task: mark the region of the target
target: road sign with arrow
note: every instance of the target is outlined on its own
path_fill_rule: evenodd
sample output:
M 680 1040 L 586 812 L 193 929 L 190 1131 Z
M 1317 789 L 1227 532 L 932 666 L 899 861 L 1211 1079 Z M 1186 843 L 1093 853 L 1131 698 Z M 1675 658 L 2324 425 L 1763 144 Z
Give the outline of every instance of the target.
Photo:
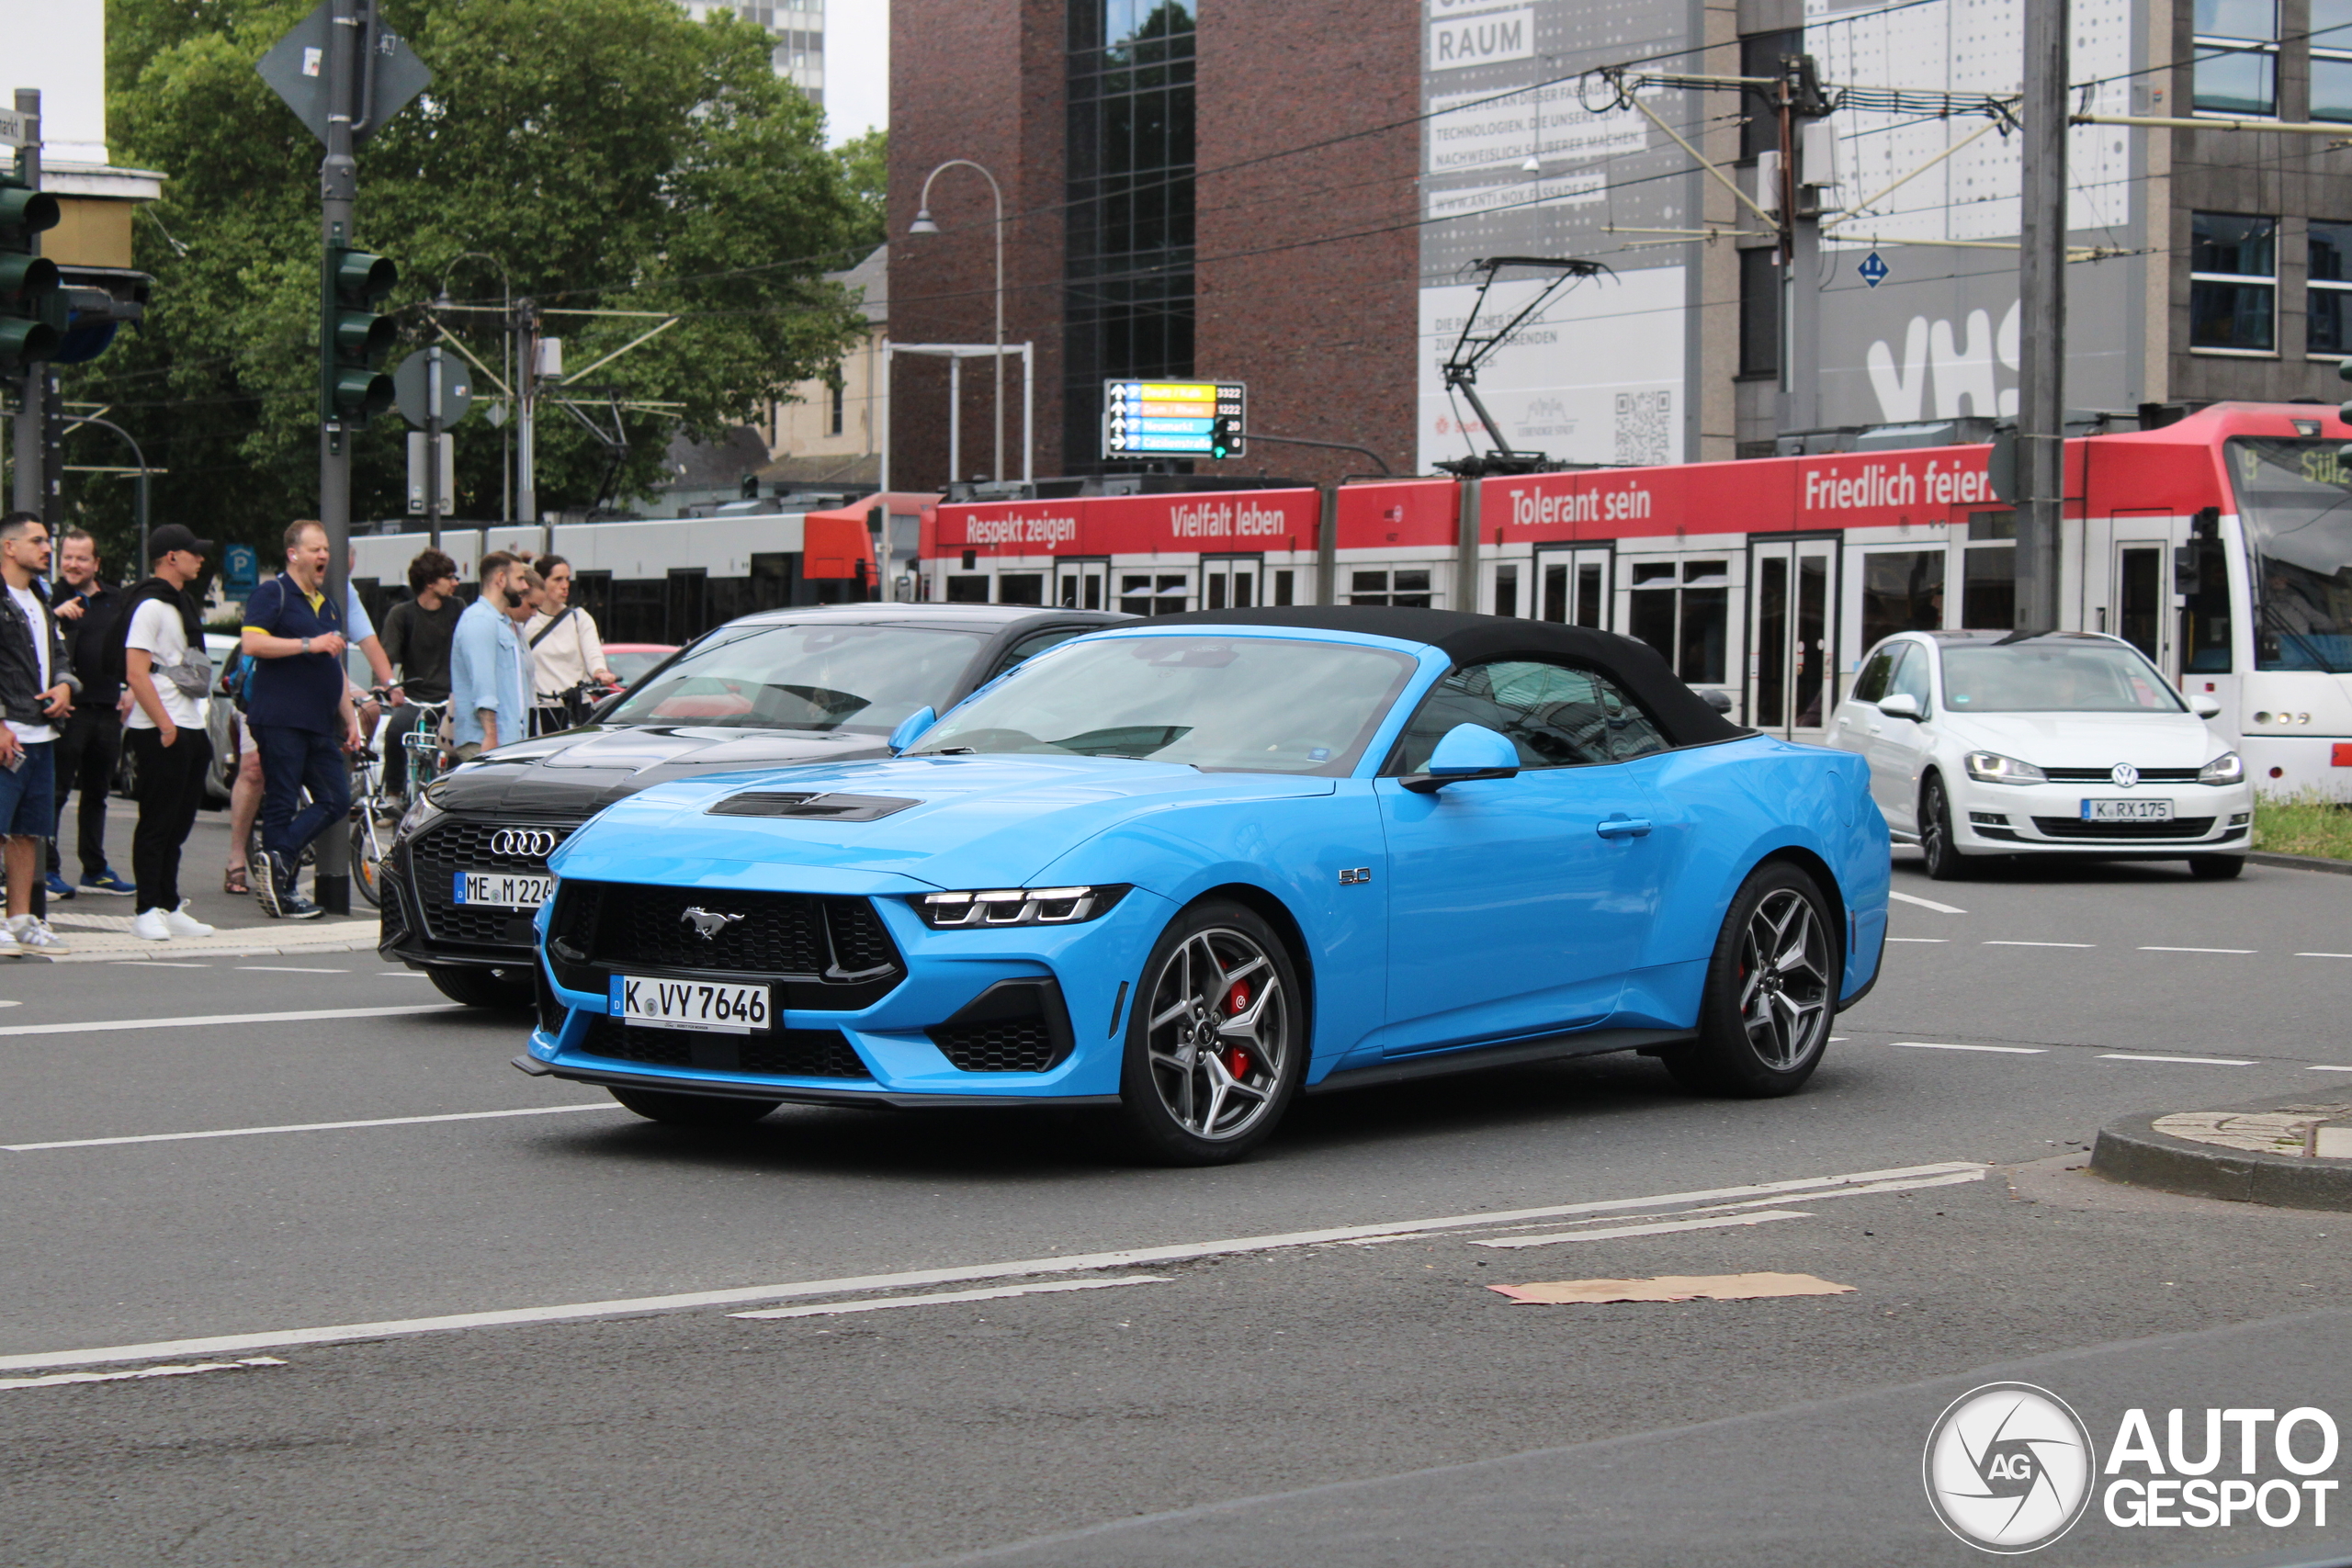
M 1189 383 L 1107 380 L 1104 384 L 1102 456 L 1107 459 L 1169 458 L 1193 457 L 1220 459 L 1242 456 L 1246 448 L 1246 385 L 1238 383 Z

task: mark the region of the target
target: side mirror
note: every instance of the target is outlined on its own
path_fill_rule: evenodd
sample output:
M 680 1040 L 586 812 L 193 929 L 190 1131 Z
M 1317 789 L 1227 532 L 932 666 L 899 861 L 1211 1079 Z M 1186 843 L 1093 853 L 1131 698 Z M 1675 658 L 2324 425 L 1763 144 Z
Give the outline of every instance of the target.
M 894 728 L 886 743 L 893 755 L 900 754 L 921 739 L 937 722 L 937 714 L 932 706 L 925 706 L 910 715 Z
M 2211 719 L 2219 716 L 2222 710 L 2222 705 L 2217 697 L 2209 693 L 2192 694 L 2188 698 L 2188 704 L 2192 712 L 2201 719 Z
M 1434 747 L 1425 772 L 1401 776 L 1397 782 L 1403 788 L 1417 793 L 1434 793 L 1447 784 L 1473 780 L 1514 777 L 1520 767 L 1517 748 L 1508 738 L 1486 727 L 1464 723 L 1451 729 Z
M 1697 693 L 1702 702 L 1718 715 L 1728 716 L 1733 710 L 1734 701 L 1729 694 L 1721 690 L 1710 689 Z
M 1877 705 L 1881 712 L 1886 716 L 1917 721 L 1922 717 L 1922 710 L 1917 698 L 1908 693 L 1897 693 L 1885 697 Z

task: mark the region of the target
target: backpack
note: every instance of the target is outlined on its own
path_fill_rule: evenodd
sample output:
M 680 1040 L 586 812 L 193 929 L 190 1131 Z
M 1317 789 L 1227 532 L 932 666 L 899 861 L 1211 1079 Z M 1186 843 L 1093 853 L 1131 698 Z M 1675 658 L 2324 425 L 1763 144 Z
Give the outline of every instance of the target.
M 219 686 L 222 694 L 228 696 L 238 712 L 243 715 L 247 709 L 252 678 L 256 662 L 240 648 L 230 651 L 220 678 Z

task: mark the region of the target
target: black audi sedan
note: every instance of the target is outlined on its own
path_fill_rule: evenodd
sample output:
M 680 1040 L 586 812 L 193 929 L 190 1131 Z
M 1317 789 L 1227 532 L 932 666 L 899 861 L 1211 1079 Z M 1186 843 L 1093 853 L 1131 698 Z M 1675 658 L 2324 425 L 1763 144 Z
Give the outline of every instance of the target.
M 942 713 L 989 680 L 1067 638 L 1131 617 L 1107 613 L 1016 605 L 860 604 L 765 612 L 733 621 L 696 639 L 633 683 L 628 692 L 581 728 L 503 747 L 458 768 L 422 792 L 401 824 L 383 861 L 380 954 L 423 971 L 453 1000 L 481 1007 L 526 1007 L 532 998 L 532 920 L 553 889 L 547 856 L 604 807 L 657 783 L 711 773 L 887 756 L 888 735 L 926 705 Z

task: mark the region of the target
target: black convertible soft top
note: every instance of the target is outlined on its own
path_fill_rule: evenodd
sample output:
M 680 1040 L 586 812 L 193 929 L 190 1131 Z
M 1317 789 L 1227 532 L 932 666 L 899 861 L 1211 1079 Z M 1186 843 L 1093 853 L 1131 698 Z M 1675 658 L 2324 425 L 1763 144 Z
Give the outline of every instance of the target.
M 1149 626 L 1284 627 L 1357 633 L 1428 645 L 1442 650 L 1456 667 L 1513 657 L 1540 658 L 1590 669 L 1614 680 L 1655 717 L 1678 747 L 1727 740 L 1747 733 L 1713 710 L 1675 675 L 1663 658 L 1645 643 L 1618 634 L 1544 621 L 1430 609 L 1363 606 L 1302 606 L 1201 611 L 1154 618 Z

